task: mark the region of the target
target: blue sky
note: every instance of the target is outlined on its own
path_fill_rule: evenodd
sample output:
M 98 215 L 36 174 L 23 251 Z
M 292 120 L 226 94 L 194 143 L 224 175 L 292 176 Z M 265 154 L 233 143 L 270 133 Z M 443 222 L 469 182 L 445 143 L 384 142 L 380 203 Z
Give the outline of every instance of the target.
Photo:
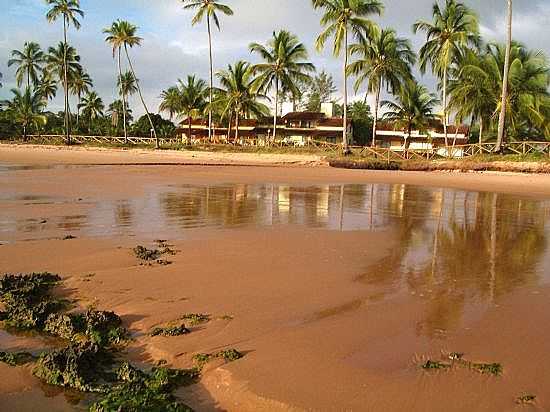
M 139 26 L 139 35 L 144 38 L 142 47 L 132 51 L 146 99 L 152 110 L 156 111 L 160 92 L 188 74 L 195 73 L 207 79 L 208 65 L 206 32 L 203 26 L 191 27 L 191 13 L 184 11 L 180 0 L 81 0 L 81 6 L 86 14 L 80 31 L 70 30 L 70 42 L 77 47 L 84 65 L 94 80 L 96 89 L 107 104 L 114 99 L 115 68 L 110 49 L 104 42 L 101 30 L 119 18 L 128 20 Z M 253 60 L 246 48 L 251 41 L 263 42 L 268 39 L 272 31 L 285 28 L 297 34 L 309 48 L 311 59 L 319 69 L 325 69 L 333 74 L 337 84 L 341 86 L 340 63 L 327 52 L 319 54 L 313 48 L 314 40 L 319 31 L 319 15 L 311 9 L 311 0 L 224 0 L 235 10 L 235 16 L 222 19 L 222 33 L 214 33 L 215 61 L 216 69 L 240 59 Z M 26 40 L 36 41 L 45 49 L 57 43 L 62 37 L 62 23 L 48 24 L 44 16 L 47 8 L 44 0 L 0 0 L 0 63 L 4 86 L 0 91 L 0 98 L 10 97 L 9 89 L 14 86 L 14 68 L 6 68 L 11 49 L 20 49 Z M 550 0 L 515 0 L 515 38 L 534 48 L 543 50 L 550 56 Z M 394 27 L 400 34 L 410 37 L 417 49 L 421 44 L 422 38 L 411 34 L 411 26 L 417 18 L 429 18 L 433 0 L 384 0 L 386 9 L 382 18 L 376 19 L 381 25 Z M 504 16 L 505 0 L 465 0 L 479 12 L 483 35 L 490 40 L 504 40 Z M 58 97 L 51 105 L 51 110 L 62 108 L 62 101 Z M 137 100 L 131 103 L 137 115 L 141 113 Z M 424 80 L 430 87 L 434 87 L 433 79 L 428 75 Z

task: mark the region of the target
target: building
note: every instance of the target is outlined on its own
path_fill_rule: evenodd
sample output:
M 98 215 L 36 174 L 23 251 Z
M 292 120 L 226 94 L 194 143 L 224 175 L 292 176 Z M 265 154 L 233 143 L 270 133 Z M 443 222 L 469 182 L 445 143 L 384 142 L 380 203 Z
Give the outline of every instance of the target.
M 408 131 L 397 129 L 391 124 L 387 123 L 379 123 L 377 128 L 376 139 L 376 146 L 389 149 L 393 151 L 403 151 L 407 149 L 418 151 L 434 151 L 441 152 L 442 155 L 446 155 L 444 127 L 442 123 L 438 122 L 433 124 L 425 131 L 421 132 L 417 130 L 413 130 L 409 136 Z M 447 128 L 448 144 L 451 146 L 459 146 L 469 144 L 470 130 L 468 126 L 464 125 L 457 126 L 449 125 Z M 454 152 L 454 156 L 459 157 L 463 157 L 460 146 Z
M 290 112 L 277 119 L 277 129 L 276 140 L 287 145 L 304 146 L 311 142 L 342 143 L 343 127 L 343 118 L 333 117 L 321 112 Z M 241 119 L 239 123 L 238 138 L 240 144 L 252 144 L 263 145 L 273 134 L 273 117 L 266 117 L 259 119 Z M 182 122 L 177 132 L 184 140 L 189 138 L 189 133 L 193 143 L 199 142 L 208 137 L 208 121 L 204 119 L 191 120 L 191 128 L 186 120 Z M 215 141 L 235 143 L 236 135 L 234 123 L 229 127 L 222 126 L 215 124 L 212 131 Z M 350 140 L 353 134 L 353 127 L 350 119 L 347 126 L 347 132 Z

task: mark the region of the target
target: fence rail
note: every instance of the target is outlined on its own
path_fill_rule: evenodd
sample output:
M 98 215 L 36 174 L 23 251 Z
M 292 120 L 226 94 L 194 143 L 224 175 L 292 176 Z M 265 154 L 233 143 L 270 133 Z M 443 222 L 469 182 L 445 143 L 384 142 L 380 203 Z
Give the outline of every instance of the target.
M 389 161 L 446 159 L 451 158 L 465 158 L 485 154 L 495 153 L 496 143 L 471 144 L 448 146 L 439 146 L 428 149 L 395 149 L 365 146 L 353 146 L 349 148 L 354 155 L 373 157 L 380 160 Z M 550 142 L 530 141 L 508 143 L 503 147 L 506 153 L 519 155 L 536 154 L 550 156 Z M 118 144 L 122 145 L 126 143 L 125 138 L 116 136 L 94 136 L 72 135 L 72 142 L 79 144 L 91 143 L 108 144 Z M 319 141 L 309 141 L 306 146 L 330 153 L 338 153 L 342 151 L 342 144 Z M 48 144 L 63 144 L 66 136 L 60 135 L 33 135 L 28 138 L 34 142 Z M 148 137 L 128 137 L 127 142 L 131 145 L 149 145 L 154 147 L 157 143 L 157 139 Z M 158 139 L 159 146 L 173 145 L 181 143 L 181 139 L 177 137 L 163 138 Z M 257 146 L 265 143 L 252 139 L 248 139 L 242 143 L 246 146 Z M 276 147 L 292 147 L 292 144 L 279 141 L 270 144 Z M 193 144 L 208 144 L 207 139 L 194 140 Z M 228 143 L 219 142 L 218 145 Z

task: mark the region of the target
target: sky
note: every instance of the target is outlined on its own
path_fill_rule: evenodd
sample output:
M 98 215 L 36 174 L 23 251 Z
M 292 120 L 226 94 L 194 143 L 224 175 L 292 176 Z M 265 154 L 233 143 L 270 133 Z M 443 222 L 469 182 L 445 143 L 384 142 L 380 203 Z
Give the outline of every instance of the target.
M 143 39 L 142 47 L 130 50 L 147 103 L 152 111 L 157 111 L 161 92 L 189 74 L 196 74 L 204 79 L 208 79 L 208 54 L 206 29 L 204 25 L 191 26 L 192 12 L 184 11 L 181 0 L 81 0 L 81 7 L 85 13 L 80 31 L 70 29 L 69 40 L 77 49 L 82 58 L 82 64 L 94 79 L 94 87 L 107 105 L 115 99 L 116 68 L 110 47 L 105 43 L 102 30 L 117 19 L 127 20 L 139 26 L 139 34 Z M 221 31 L 213 33 L 215 69 L 220 69 L 240 59 L 254 62 L 258 59 L 247 51 L 250 42 L 266 42 L 274 30 L 286 29 L 296 34 L 308 48 L 311 60 L 319 70 L 323 69 L 333 74 L 337 86 L 342 89 L 341 61 L 331 55 L 330 48 L 319 54 L 314 47 L 315 39 L 320 32 L 319 13 L 311 8 L 311 0 L 224 0 L 235 12 L 234 16 L 221 18 Z M 36 41 L 45 49 L 62 40 L 62 22 L 50 24 L 44 19 L 47 8 L 45 0 L 0 0 L 0 71 L 3 75 L 0 99 L 11 97 L 10 89 L 15 86 L 15 67 L 7 68 L 7 62 L 13 49 L 21 49 L 25 41 Z M 541 50 L 550 56 L 550 0 L 515 0 L 514 37 L 531 48 Z M 423 43 L 422 35 L 413 35 L 411 27 L 418 18 L 430 19 L 433 0 L 384 0 L 385 11 L 382 17 L 373 19 L 382 26 L 394 28 L 399 34 L 410 38 L 416 51 Z M 487 41 L 505 41 L 505 12 L 506 0 L 465 0 L 479 15 L 482 34 Z M 130 103 L 136 115 L 143 114 L 136 96 Z M 435 82 L 429 74 L 420 80 L 435 91 Z M 50 105 L 50 110 L 61 110 L 63 105 L 59 96 Z

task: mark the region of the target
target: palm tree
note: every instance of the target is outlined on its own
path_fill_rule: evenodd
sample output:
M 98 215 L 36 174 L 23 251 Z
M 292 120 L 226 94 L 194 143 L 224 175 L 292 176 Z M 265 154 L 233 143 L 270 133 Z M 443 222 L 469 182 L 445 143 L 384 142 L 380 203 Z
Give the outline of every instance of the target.
M 372 144 L 373 148 L 376 143 L 377 124 L 381 91 L 383 86 L 394 95 L 398 92 L 402 83 L 411 78 L 411 67 L 415 62 L 415 55 L 408 40 L 397 37 L 396 32 L 391 29 L 380 30 L 376 29 L 369 37 L 362 37 L 360 42 L 349 47 L 351 55 L 359 54 L 361 58 L 350 64 L 348 73 L 357 77 L 355 84 L 356 93 L 364 82 L 368 80 L 367 93 L 374 93 L 375 97 Z
M 46 103 L 55 97 L 57 93 L 57 81 L 53 78 L 52 73 L 47 70 L 43 70 L 42 74 L 38 82 L 37 91 L 42 97 Z
M 11 53 L 12 58 L 8 62 L 8 66 L 17 65 L 18 67 L 16 71 L 16 82 L 18 87 L 20 87 L 26 79 L 27 87 L 31 88 L 31 83 L 35 86 L 38 82 L 38 75 L 42 68 L 45 58 L 44 54 L 40 47 L 40 45 L 34 42 L 26 42 L 22 51 L 14 50 Z
M 265 62 L 254 65 L 253 70 L 254 74 L 259 74 L 256 85 L 260 89 L 264 92 L 272 88 L 274 89 L 274 96 L 275 106 L 273 120 L 273 128 L 272 141 L 274 142 L 276 137 L 278 106 L 280 91 L 288 92 L 292 95 L 294 99 L 300 95 L 300 91 L 297 86 L 297 82 L 306 82 L 311 79 L 307 72 L 312 72 L 316 69 L 313 64 L 304 60 L 308 59 L 308 55 L 307 50 L 304 44 L 299 42 L 298 37 L 285 30 L 282 30 L 277 33 L 274 32 L 272 38 L 266 46 L 256 43 L 252 43 L 249 47 L 251 52 L 259 54 Z
M 548 101 L 549 97 L 548 86 L 550 82 L 550 68 L 547 60 L 543 53 L 530 51 L 520 44 L 512 41 L 509 57 L 509 65 L 505 119 L 506 129 L 517 138 L 522 127 L 528 129 L 532 126 L 541 127 L 547 125 L 548 119 L 544 111 L 544 106 Z M 494 116 L 501 111 L 502 105 L 501 99 L 502 93 L 504 70 L 506 63 L 507 46 L 490 44 L 487 47 L 487 62 L 485 68 L 489 79 L 491 79 L 494 99 Z
M 193 26 L 203 21 L 203 20 L 206 15 L 207 29 L 208 33 L 209 53 L 210 75 L 210 84 L 209 101 L 210 105 L 209 112 L 209 120 L 208 125 L 209 141 L 211 141 L 212 135 L 212 112 L 213 92 L 214 86 L 213 82 L 214 78 L 214 74 L 212 48 L 212 43 L 211 20 L 213 20 L 216 26 L 220 31 L 220 24 L 218 14 L 219 13 L 229 16 L 233 16 L 233 10 L 228 6 L 223 4 L 218 0 L 183 0 L 185 10 L 195 9 L 198 11 L 191 21 Z
M 405 148 L 409 147 L 411 135 L 413 129 L 423 131 L 427 129 L 430 123 L 434 121 L 436 117 L 433 112 L 435 106 L 438 102 L 436 96 L 428 92 L 427 88 L 421 85 L 416 81 L 411 79 L 406 82 L 401 89 L 396 102 L 386 101 L 382 102 L 382 106 L 387 110 L 382 119 L 392 122 L 396 127 L 407 131 L 407 137 L 405 140 Z
M 45 103 L 41 95 L 36 92 L 32 92 L 30 87 L 27 87 L 23 93 L 17 89 L 13 89 L 11 90 L 14 96 L 12 100 L 8 104 L 8 111 L 14 122 L 21 125 L 23 134 L 23 140 L 27 140 L 27 133 L 30 127 L 37 127 L 41 125 L 45 125 L 47 121 L 46 117 L 42 113 L 45 107 Z
M 422 31 L 426 33 L 427 41 L 421 49 L 419 54 L 421 71 L 424 75 L 429 62 L 434 73 L 442 80 L 443 106 L 443 122 L 446 147 L 448 143 L 447 122 L 448 124 L 447 91 L 448 75 L 451 64 L 455 63 L 462 50 L 470 46 L 478 46 L 480 42 L 478 18 L 472 10 L 462 3 L 455 0 L 445 0 L 445 6 L 443 10 L 437 1 L 433 6 L 433 22 L 418 20 L 413 27 L 414 32 Z
M 77 70 L 69 79 L 69 83 L 70 89 L 73 94 L 77 96 L 77 128 L 79 124 L 80 109 L 79 109 L 81 102 L 82 95 L 89 93 L 91 88 L 93 87 L 93 82 L 90 76 L 82 70 Z
M 74 47 L 70 46 L 65 47 L 65 43 L 61 42 L 55 47 L 50 47 L 47 54 L 45 70 L 53 77 L 65 86 L 65 76 L 68 80 L 70 86 L 70 82 L 77 74 L 77 73 L 83 70 L 80 64 L 80 57 Z M 70 115 L 70 106 L 67 101 L 66 113 Z
M 507 99 L 508 99 L 508 81 L 510 66 L 510 57 L 512 42 L 512 28 L 513 6 L 512 0 L 508 0 L 507 3 L 508 7 L 507 24 L 507 30 L 506 53 L 504 67 L 503 71 L 502 88 L 501 105 L 499 117 L 499 121 L 497 139 L 495 150 L 497 152 L 501 151 L 504 135 Z
M 208 106 L 206 98 L 208 90 L 206 82 L 191 75 L 187 77 L 185 84 L 181 79 L 178 86 L 172 87 L 162 93 L 161 97 L 162 101 L 159 109 L 169 113 L 171 120 L 175 115 L 179 117 L 186 117 L 188 128 L 188 143 L 191 143 L 192 127 L 192 120 L 202 115 Z
M 499 90 L 494 88 L 494 82 L 490 75 L 491 69 L 486 53 L 481 55 L 477 52 L 472 50 L 467 50 L 461 58 L 456 69 L 456 74 L 453 79 L 449 82 L 448 89 L 450 97 L 449 104 L 449 109 L 456 111 L 457 117 L 463 119 L 469 117 L 479 122 L 479 144 L 483 143 L 483 137 L 484 127 L 493 115 L 496 109 L 496 94 Z
M 261 117 L 269 114 L 269 108 L 258 100 L 268 98 L 259 92 L 255 86 L 256 82 L 253 73 L 253 69 L 251 65 L 244 61 L 239 61 L 233 65 L 229 65 L 227 70 L 222 70 L 216 74 L 222 87 L 215 90 L 217 97 L 212 103 L 221 107 L 221 111 L 222 117 L 229 116 L 230 122 L 234 115 L 235 121 L 235 140 L 237 143 L 239 136 L 239 125 L 241 117 Z
M 126 122 L 130 122 L 132 119 L 132 110 L 125 105 L 121 100 L 116 100 L 110 104 L 108 108 L 107 112 L 111 117 L 112 125 L 118 132 L 119 117 L 120 113 L 123 113 L 124 109 L 126 114 L 125 119 Z
M 82 100 L 82 101 L 79 105 L 79 110 L 82 109 L 82 115 L 89 120 L 89 129 L 91 132 L 93 121 L 102 116 L 103 116 L 104 105 L 102 99 L 98 96 L 96 92 L 89 92 Z
M 69 106 L 69 92 L 67 54 L 69 48 L 67 38 L 67 31 L 71 24 L 77 30 L 81 27 L 78 17 L 84 17 L 84 13 L 80 8 L 80 0 L 46 0 L 47 4 L 51 7 L 46 16 L 49 23 L 54 22 L 61 17 L 63 18 L 63 32 L 64 34 L 63 49 L 65 53 L 63 61 L 63 84 L 65 95 L 65 129 L 67 144 L 71 144 L 70 135 Z
M 380 15 L 383 10 L 383 6 L 381 2 L 377 0 L 312 0 L 315 9 L 321 8 L 325 10 L 320 22 L 324 29 L 317 39 L 316 44 L 318 51 L 322 50 L 326 42 L 330 37 L 334 37 L 333 55 L 339 56 L 343 45 L 344 53 L 344 63 L 343 68 L 344 86 L 343 141 L 343 149 L 346 154 L 349 150 L 348 147 L 347 124 L 348 89 L 347 86 L 349 49 L 348 51 L 349 37 L 349 32 L 358 39 L 362 37 L 364 32 L 373 32 L 374 24 L 366 17 L 376 14 Z
M 138 79 L 137 77 L 130 57 L 128 48 L 132 48 L 135 46 L 140 46 L 143 39 L 137 36 L 137 26 L 134 25 L 126 21 L 119 20 L 114 22 L 111 27 L 103 30 L 104 33 L 108 35 L 106 41 L 112 45 L 114 54 L 117 49 L 120 52 L 123 47 L 130 70 L 134 78 L 138 93 L 155 138 L 158 137 L 148 109 L 142 94 Z M 120 57 L 119 53 L 119 76 L 121 76 Z M 126 131 L 125 131 L 125 137 L 127 140 Z M 123 102 L 125 100 L 123 95 Z

